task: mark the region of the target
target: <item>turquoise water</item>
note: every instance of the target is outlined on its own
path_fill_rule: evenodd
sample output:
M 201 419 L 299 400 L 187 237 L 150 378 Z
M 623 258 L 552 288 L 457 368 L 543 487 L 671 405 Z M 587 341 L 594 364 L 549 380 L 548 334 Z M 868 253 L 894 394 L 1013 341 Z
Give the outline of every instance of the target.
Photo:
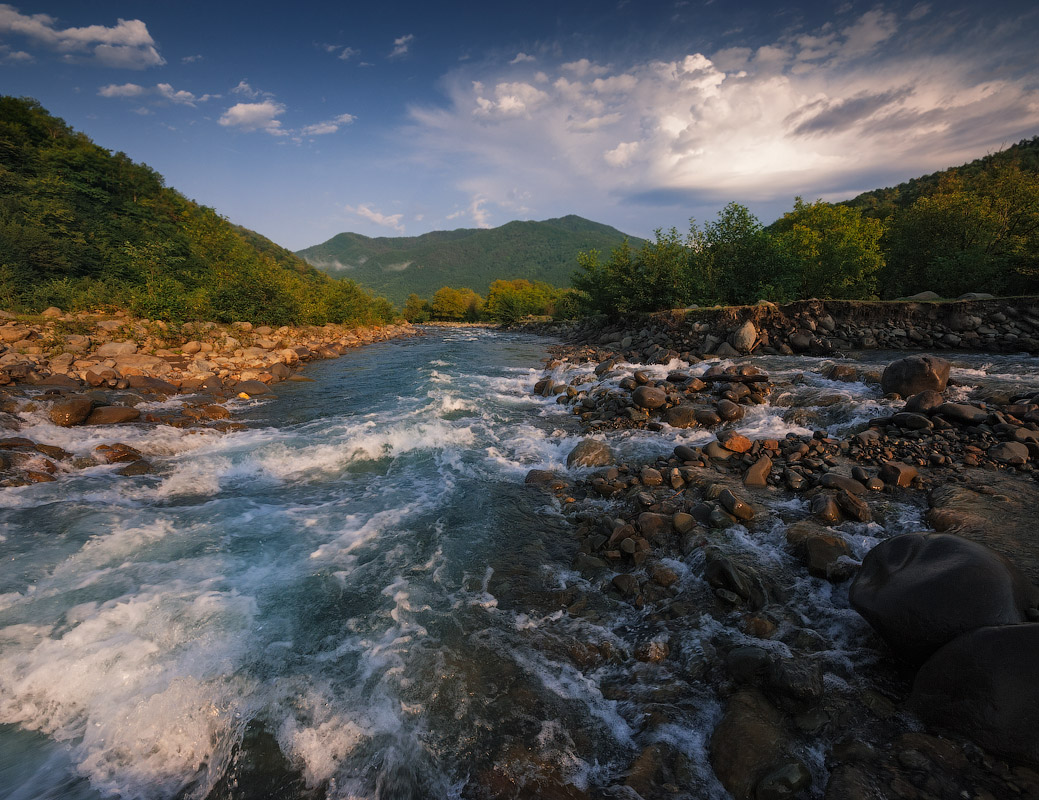
M 399 798 L 571 797 L 619 782 L 644 745 L 663 741 L 687 757 L 683 797 L 723 796 L 706 759 L 706 742 L 723 706 L 698 677 L 716 639 L 743 635 L 698 612 L 667 630 L 653 615 L 606 601 L 597 587 L 570 570 L 578 544 L 552 499 L 522 484 L 529 468 L 561 469 L 580 433 L 562 405 L 530 395 L 547 340 L 480 330 L 456 330 L 366 347 L 307 368 L 314 382 L 281 384 L 274 398 L 237 402 L 237 414 L 250 428 L 227 434 L 132 426 L 71 431 L 54 427 L 39 413 L 23 433 L 85 456 L 98 444 L 123 441 L 141 449 L 157 468 L 153 475 L 125 478 L 102 466 L 67 474 L 54 483 L 2 490 L 0 502 L 0 792 L 2 799 Z M 782 416 L 822 393 L 847 395 L 834 428 L 883 412 L 885 402 L 865 384 L 835 384 L 817 376 L 822 360 L 771 363 L 770 369 L 810 376 L 778 392 L 794 393 L 782 405 L 753 408 L 741 426 L 749 436 L 807 432 Z M 840 594 L 801 576 L 789 591 L 804 595 L 805 624 L 828 637 L 837 667 L 855 659 L 844 650 L 865 629 Z M 625 458 L 668 454 L 677 441 L 706 442 L 711 433 L 685 430 L 664 435 L 627 432 L 612 440 Z M 670 635 L 674 656 L 664 664 L 634 664 L 624 655 L 633 643 Z M 964 379 L 996 371 L 1014 386 L 1016 362 L 968 359 L 957 366 Z M 740 539 L 765 562 L 784 563 L 781 528 L 773 535 Z M 706 591 L 692 560 L 670 562 L 691 600 Z M 581 659 L 589 645 L 618 658 Z M 651 732 L 644 727 L 650 711 L 666 719 Z M 587 604 L 579 615 L 563 611 L 577 601 Z M 863 550 L 880 530 L 860 535 Z M 558 376 L 590 373 L 591 365 Z

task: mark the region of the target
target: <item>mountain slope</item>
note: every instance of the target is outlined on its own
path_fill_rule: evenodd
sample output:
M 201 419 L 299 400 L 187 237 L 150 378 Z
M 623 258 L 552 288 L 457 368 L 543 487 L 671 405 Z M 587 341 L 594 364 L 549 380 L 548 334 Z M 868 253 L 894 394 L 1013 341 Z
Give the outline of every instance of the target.
M 175 320 L 189 319 L 244 320 L 266 323 L 380 321 L 392 311 L 386 302 L 374 299 L 350 281 L 336 281 L 261 235 L 232 224 L 218 214 L 165 186 L 161 175 L 121 153 L 111 154 L 28 98 L 0 97 L 0 307 L 36 312 L 53 304 L 65 310 L 87 310 L 102 306 L 127 308 L 143 316 Z
M 297 252 L 311 264 L 336 276 L 347 276 L 398 303 L 402 303 L 410 292 L 429 298 L 441 286 L 469 287 L 484 295 L 494 280 L 523 278 L 547 282 L 560 287 L 569 286 L 579 252 L 594 249 L 607 253 L 627 238 L 637 247 L 643 242 L 608 226 L 572 215 L 543 221 L 513 221 L 494 229 L 461 229 L 450 231 L 436 231 L 413 237 L 368 237 L 354 233 L 342 233 L 323 243 Z
M 837 205 L 846 205 L 860 210 L 868 216 L 883 219 L 896 211 L 908 208 L 919 198 L 934 194 L 944 178 L 954 175 L 968 181 L 1006 164 L 1017 164 L 1023 172 L 1034 174 L 1039 173 L 1039 136 L 1019 142 L 1005 149 L 974 160 L 966 164 L 915 178 L 893 187 L 880 188 L 863 193 Z

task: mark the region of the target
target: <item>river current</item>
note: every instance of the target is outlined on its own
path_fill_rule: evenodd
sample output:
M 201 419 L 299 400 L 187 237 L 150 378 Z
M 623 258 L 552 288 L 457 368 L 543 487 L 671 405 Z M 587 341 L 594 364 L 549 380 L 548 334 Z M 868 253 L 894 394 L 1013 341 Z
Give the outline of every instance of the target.
M 252 797 L 405 798 L 567 797 L 566 785 L 589 790 L 614 783 L 640 752 L 646 703 L 670 703 L 676 719 L 657 733 L 688 755 L 690 797 L 725 796 L 706 760 L 707 739 L 722 710 L 719 700 L 697 686 L 688 664 L 671 675 L 609 663 L 586 668 L 574 656 L 575 642 L 625 650 L 625 634 L 650 625 L 635 608 L 609 606 L 575 617 L 561 610 L 567 593 L 591 585 L 571 568 L 578 546 L 554 499 L 522 484 L 531 468 L 562 470 L 581 432 L 565 407 L 531 394 L 547 340 L 483 330 L 453 330 L 370 346 L 306 369 L 313 382 L 285 383 L 266 399 L 234 402 L 248 429 L 229 433 L 141 427 L 60 429 L 38 414 L 24 434 L 84 455 L 99 444 L 122 441 L 141 450 L 157 466 L 154 474 L 129 478 L 100 466 L 65 475 L 53 483 L 0 490 L 0 798 L 78 800 Z M 780 436 L 821 426 L 838 430 L 885 411 L 877 390 L 864 384 L 837 384 L 808 372 L 740 423 L 748 436 Z M 836 649 L 844 648 L 864 626 L 835 589 L 804 579 Z M 628 432 L 614 442 L 626 459 L 666 455 L 678 440 L 699 443 L 711 434 L 691 431 L 675 435 Z M 974 360 L 954 371 L 964 379 L 999 371 L 1010 390 L 1035 373 L 1013 361 Z M 812 359 L 763 361 L 774 377 L 812 369 Z M 643 695 L 613 691 L 619 678 L 646 687 Z M 698 634 L 705 643 L 719 631 L 705 616 Z M 683 581 L 696 582 L 692 564 L 674 561 Z M 862 529 L 862 552 L 884 532 Z M 756 544 L 784 559 L 775 538 Z M 897 525 L 909 529 L 920 520 L 911 509 Z M 790 413 L 796 407 L 812 407 L 812 419 Z

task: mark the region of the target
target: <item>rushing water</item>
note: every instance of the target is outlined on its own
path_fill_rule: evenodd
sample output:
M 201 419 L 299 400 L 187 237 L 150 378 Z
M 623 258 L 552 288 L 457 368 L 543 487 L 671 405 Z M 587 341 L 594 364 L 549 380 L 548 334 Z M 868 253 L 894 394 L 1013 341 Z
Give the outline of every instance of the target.
M 705 759 L 706 740 L 721 711 L 719 701 L 696 683 L 694 662 L 718 629 L 706 616 L 678 665 L 622 667 L 600 662 L 583 669 L 573 649 L 584 642 L 624 652 L 626 638 L 653 638 L 653 623 L 629 607 L 597 606 L 579 616 L 561 610 L 588 582 L 570 570 L 577 545 L 553 500 L 522 485 L 529 468 L 562 469 L 579 432 L 562 405 L 530 395 L 545 340 L 466 329 L 376 345 L 307 368 L 315 382 L 282 384 L 273 398 L 240 404 L 249 429 L 228 434 L 141 427 L 68 431 L 36 417 L 24 434 L 84 455 L 101 442 L 123 441 L 141 449 L 157 468 L 154 474 L 127 479 L 102 466 L 64 475 L 56 482 L 0 491 L 0 798 L 98 798 L 311 797 L 445 798 L 569 796 L 558 787 L 613 784 L 647 742 L 641 735 L 647 703 L 668 703 L 681 724 L 663 725 L 656 735 L 688 754 L 690 797 L 723 794 Z M 836 430 L 878 413 L 884 402 L 865 384 L 833 384 L 816 373 L 786 389 L 792 396 L 752 412 L 743 424 L 750 436 L 808 431 L 782 414 L 823 394 L 845 397 L 818 405 L 818 420 Z M 863 625 L 838 597 L 815 620 L 839 643 Z M 668 452 L 678 438 L 629 432 L 619 446 L 627 457 Z M 766 558 L 782 558 L 780 534 L 754 543 Z M 964 379 L 994 370 L 976 359 L 959 367 Z M 1010 358 L 998 365 L 1012 391 L 1019 372 Z M 673 562 L 686 586 L 698 583 L 691 564 Z M 876 531 L 863 530 L 859 546 L 866 548 Z M 803 591 L 830 593 L 816 581 Z M 789 361 L 767 367 L 792 373 Z M 853 663 L 849 644 L 839 658 Z M 682 432 L 690 442 L 706 433 Z M 807 359 L 796 370 L 819 366 Z

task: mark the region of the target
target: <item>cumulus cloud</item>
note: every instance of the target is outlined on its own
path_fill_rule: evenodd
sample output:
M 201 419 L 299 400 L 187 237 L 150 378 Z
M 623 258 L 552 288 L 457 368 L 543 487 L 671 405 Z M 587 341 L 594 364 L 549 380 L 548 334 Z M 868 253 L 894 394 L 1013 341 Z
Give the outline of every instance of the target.
M 631 202 L 675 206 L 699 201 L 787 202 L 795 194 L 852 194 L 892 175 L 909 176 L 959 163 L 1034 133 L 1039 126 L 1039 95 L 1030 70 L 1015 76 L 1004 66 L 1012 60 L 996 22 L 987 33 L 974 29 L 969 44 L 943 50 L 934 45 L 935 11 L 924 16 L 919 6 L 901 17 L 880 8 L 812 29 L 790 30 L 769 43 L 631 62 L 608 68 L 584 58 L 551 67 L 543 62 L 525 78 L 515 65 L 461 69 L 445 80 L 449 101 L 440 107 L 412 107 L 423 160 L 441 159 L 455 169 L 458 190 L 504 208 L 508 191 L 517 185 L 534 194 L 530 204 L 585 206 L 591 196 L 618 205 Z M 1019 41 L 1014 63 L 1028 63 L 1025 45 Z
M 368 204 L 364 204 L 354 207 L 349 205 L 345 206 L 345 210 L 350 214 L 354 214 L 377 225 L 390 228 L 399 232 L 404 232 L 405 229 L 402 223 L 403 214 L 397 213 L 398 214 L 386 215 L 373 209 Z
M 166 63 L 158 51 L 144 21 L 118 19 L 115 26 L 94 25 L 83 27 L 60 28 L 55 18 L 45 14 L 24 15 L 11 5 L 0 3 L 0 34 L 15 34 L 62 54 L 68 60 L 94 61 L 104 66 L 133 69 L 141 69 Z
M 394 39 L 394 46 L 389 55 L 390 58 L 402 57 L 408 53 L 410 46 L 415 39 L 414 34 L 407 34 Z
M 343 47 L 338 54 L 338 58 L 345 61 L 349 60 L 359 55 L 361 51 L 351 47 Z
M 523 52 L 519 52 L 509 63 L 510 65 L 514 65 L 526 62 L 532 62 L 537 61 L 535 57 L 530 55 Z
M 222 126 L 238 128 L 244 131 L 251 131 L 262 130 L 272 135 L 284 135 L 288 133 L 282 129 L 281 124 L 277 117 L 285 112 L 285 106 L 272 100 L 265 100 L 261 102 L 238 103 L 227 109 L 217 122 Z
M 305 126 L 300 129 L 300 135 L 305 136 L 314 136 L 331 134 L 336 132 L 343 126 L 348 125 L 355 121 L 356 117 L 350 114 L 342 114 L 330 120 L 325 121 Z
M 153 96 L 171 103 L 194 107 L 196 103 L 209 101 L 214 96 L 209 94 L 198 96 L 191 92 L 184 90 L 176 90 L 170 83 L 160 83 L 150 88 L 133 83 L 111 84 L 101 87 L 98 91 L 98 95 L 107 98 L 136 98 L 144 96 Z

